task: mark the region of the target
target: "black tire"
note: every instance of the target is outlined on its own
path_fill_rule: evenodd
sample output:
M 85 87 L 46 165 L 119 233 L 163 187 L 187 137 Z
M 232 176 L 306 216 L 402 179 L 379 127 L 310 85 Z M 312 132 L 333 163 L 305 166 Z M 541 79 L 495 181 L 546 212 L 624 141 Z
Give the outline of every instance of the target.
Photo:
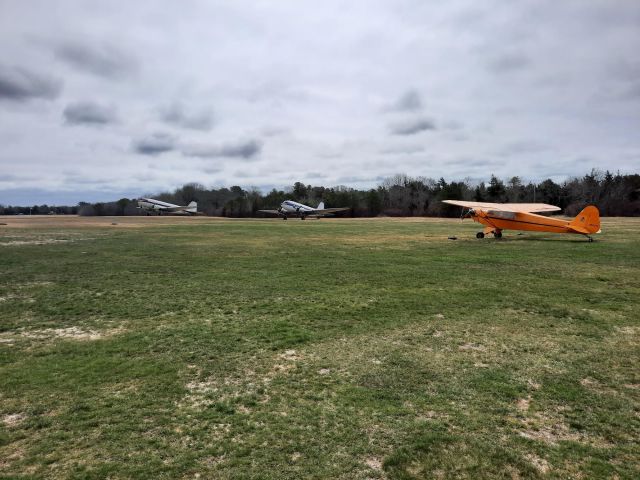
M 484 238 L 484 234 L 483 232 L 479 232 L 476 234 L 476 238 L 478 239 L 482 239 Z
M 502 232 L 494 232 L 494 237 L 498 239 L 502 238 Z

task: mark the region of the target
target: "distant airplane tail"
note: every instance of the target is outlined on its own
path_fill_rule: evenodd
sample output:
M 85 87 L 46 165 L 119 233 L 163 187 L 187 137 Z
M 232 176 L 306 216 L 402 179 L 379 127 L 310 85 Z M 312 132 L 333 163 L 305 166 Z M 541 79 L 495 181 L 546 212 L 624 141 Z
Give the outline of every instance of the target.
M 320 202 L 317 207 L 317 210 L 323 210 L 325 208 L 324 203 L 325 202 Z
M 195 213 L 197 212 L 197 202 L 193 201 L 191 201 L 187 206 L 186 210 L 190 212 Z
M 598 208 L 594 206 L 587 206 L 570 222 L 569 227 L 573 230 L 579 233 L 585 234 L 600 233 L 600 217 Z

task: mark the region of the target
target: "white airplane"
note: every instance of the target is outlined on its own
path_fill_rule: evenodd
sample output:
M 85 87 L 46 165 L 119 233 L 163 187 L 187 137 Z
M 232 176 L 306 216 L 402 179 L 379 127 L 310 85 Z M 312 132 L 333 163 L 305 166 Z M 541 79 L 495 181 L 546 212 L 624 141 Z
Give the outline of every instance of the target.
M 197 215 L 197 203 L 194 201 L 190 202 L 187 206 L 181 206 L 158 200 L 149 198 L 139 198 L 137 202 L 138 204 L 137 208 L 142 209 L 147 211 L 147 214 L 152 211 L 156 212 L 160 215 L 161 213 L 184 215 Z
M 324 208 L 324 202 L 320 202 L 317 208 L 313 208 L 297 202 L 289 200 L 285 200 L 277 210 L 259 210 L 259 212 L 281 215 L 285 221 L 289 215 L 298 216 L 303 220 L 308 216 L 319 217 L 350 209 L 349 207 L 335 208 Z

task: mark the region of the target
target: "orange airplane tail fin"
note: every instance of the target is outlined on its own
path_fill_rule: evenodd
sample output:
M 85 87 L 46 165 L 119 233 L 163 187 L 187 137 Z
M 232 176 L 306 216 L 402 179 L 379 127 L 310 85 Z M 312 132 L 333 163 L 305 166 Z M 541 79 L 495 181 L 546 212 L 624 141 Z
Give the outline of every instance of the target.
M 587 206 L 569 223 L 569 228 L 578 233 L 585 234 L 600 233 L 600 217 L 598 208 L 594 206 Z

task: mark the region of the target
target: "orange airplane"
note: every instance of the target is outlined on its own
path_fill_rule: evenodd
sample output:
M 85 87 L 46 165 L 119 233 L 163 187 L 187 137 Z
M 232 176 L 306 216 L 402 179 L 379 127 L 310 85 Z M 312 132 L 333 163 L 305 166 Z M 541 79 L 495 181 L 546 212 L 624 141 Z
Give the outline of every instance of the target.
M 464 207 L 461 218 L 471 218 L 476 222 L 486 225 L 484 229 L 475 236 L 481 240 L 487 234 L 493 234 L 495 238 L 502 238 L 502 230 L 518 230 L 561 233 L 570 233 L 586 235 L 589 242 L 593 242 L 592 234 L 601 232 L 599 210 L 594 206 L 587 206 L 572 220 L 568 221 L 544 216 L 535 213 L 557 211 L 561 210 L 559 207 L 541 203 L 498 203 L 472 202 L 452 200 L 444 200 L 443 203 Z

